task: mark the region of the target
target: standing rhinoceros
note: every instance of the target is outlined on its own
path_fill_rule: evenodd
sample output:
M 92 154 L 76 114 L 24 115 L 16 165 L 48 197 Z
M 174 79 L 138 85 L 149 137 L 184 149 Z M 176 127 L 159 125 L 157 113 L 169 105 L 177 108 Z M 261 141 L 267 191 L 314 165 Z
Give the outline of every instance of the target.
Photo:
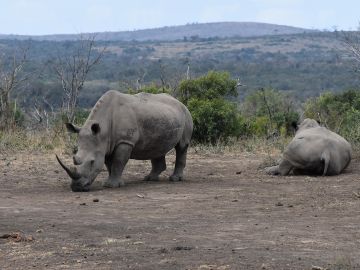
M 351 146 L 344 138 L 326 128 L 319 125 L 318 122 L 312 119 L 306 119 L 299 125 L 295 136 L 288 146 L 283 154 L 283 158 L 278 166 L 269 167 L 265 169 L 267 173 L 275 175 L 287 175 L 292 171 L 296 174 L 334 175 L 340 174 L 349 164 L 351 159 Z
M 65 124 L 68 130 L 79 134 L 78 143 L 78 151 L 73 157 L 74 166 L 68 167 L 56 156 L 59 163 L 72 179 L 71 187 L 73 191 L 88 191 L 90 186 L 105 164 L 110 175 L 104 185 L 106 187 L 116 187 L 124 185 L 121 175 L 125 166 L 129 159 L 151 160 L 152 168 L 150 174 L 146 176 L 144 180 L 158 180 L 158 175 L 166 169 L 165 156 L 172 148 L 176 148 L 176 156 L 175 169 L 170 178 L 171 182 L 182 180 L 186 159 L 187 149 L 189 145 L 193 128 L 192 118 L 187 108 L 179 101 L 167 94 L 155 94 L 141 93 L 134 95 L 123 94 L 116 91 L 108 91 L 96 103 L 83 127 L 79 128 L 70 123 Z

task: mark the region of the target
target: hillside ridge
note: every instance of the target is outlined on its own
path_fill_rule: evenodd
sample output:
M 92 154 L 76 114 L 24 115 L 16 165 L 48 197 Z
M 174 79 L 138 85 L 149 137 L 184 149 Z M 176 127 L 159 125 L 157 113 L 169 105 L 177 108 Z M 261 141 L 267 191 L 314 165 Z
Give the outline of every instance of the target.
M 162 27 L 129 31 L 82 33 L 83 37 L 85 37 L 96 34 L 96 39 L 106 41 L 133 41 L 131 40 L 142 41 L 150 40 L 157 41 L 168 41 L 185 39 L 206 38 L 217 37 L 221 38 L 238 37 L 253 37 L 273 35 L 281 35 L 307 33 L 317 31 L 317 30 L 308 29 L 290 26 L 265 23 L 251 22 L 215 22 L 211 23 L 192 23 L 184 25 Z M 10 39 L 25 40 L 29 39 L 34 40 L 60 41 L 71 40 L 75 40 L 79 38 L 79 34 L 63 34 L 41 35 L 30 35 L 0 34 L 0 39 Z

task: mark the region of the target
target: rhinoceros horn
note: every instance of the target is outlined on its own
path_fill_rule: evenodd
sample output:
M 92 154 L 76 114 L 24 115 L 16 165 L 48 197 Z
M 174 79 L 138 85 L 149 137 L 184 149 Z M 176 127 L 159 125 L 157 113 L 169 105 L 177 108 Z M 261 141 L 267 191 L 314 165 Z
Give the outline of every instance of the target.
M 80 178 L 81 177 L 79 173 L 77 171 L 76 167 L 71 167 L 69 168 L 65 165 L 64 164 L 56 154 L 56 156 L 57 160 L 61 166 L 67 173 L 71 178 L 75 180 Z

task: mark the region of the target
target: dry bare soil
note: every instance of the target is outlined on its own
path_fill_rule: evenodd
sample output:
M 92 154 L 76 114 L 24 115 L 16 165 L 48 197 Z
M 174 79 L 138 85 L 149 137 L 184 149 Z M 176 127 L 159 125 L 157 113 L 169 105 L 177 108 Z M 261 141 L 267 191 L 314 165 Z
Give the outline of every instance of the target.
M 192 152 L 189 156 L 186 172 L 186 181 L 173 183 L 166 180 L 172 170 L 174 158 L 171 154 L 168 158 L 168 168 L 159 182 L 145 182 L 141 180 L 149 170 L 149 162 L 130 161 L 124 175 L 126 186 L 118 189 L 103 189 L 100 184 L 106 177 L 106 171 L 100 174 L 89 193 L 74 193 L 70 190 L 68 177 L 56 163 L 54 155 L 37 153 L 0 154 L 0 246 L 0 269 L 7 269 L 277 269 L 360 269 L 360 161 L 355 159 L 343 175 L 331 177 L 317 177 L 301 176 L 279 177 L 268 176 L 258 169 L 264 158 L 260 155 L 240 153 L 234 154 L 201 154 Z M 17 240 L 5 234 L 19 233 Z

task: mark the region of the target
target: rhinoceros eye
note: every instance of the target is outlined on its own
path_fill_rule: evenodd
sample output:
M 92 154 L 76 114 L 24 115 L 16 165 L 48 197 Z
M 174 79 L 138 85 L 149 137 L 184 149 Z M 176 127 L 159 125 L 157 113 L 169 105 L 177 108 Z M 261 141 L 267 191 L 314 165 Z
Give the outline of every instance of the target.
M 73 147 L 73 151 L 72 151 L 74 155 L 78 152 L 78 148 L 79 147 L 75 146 Z

